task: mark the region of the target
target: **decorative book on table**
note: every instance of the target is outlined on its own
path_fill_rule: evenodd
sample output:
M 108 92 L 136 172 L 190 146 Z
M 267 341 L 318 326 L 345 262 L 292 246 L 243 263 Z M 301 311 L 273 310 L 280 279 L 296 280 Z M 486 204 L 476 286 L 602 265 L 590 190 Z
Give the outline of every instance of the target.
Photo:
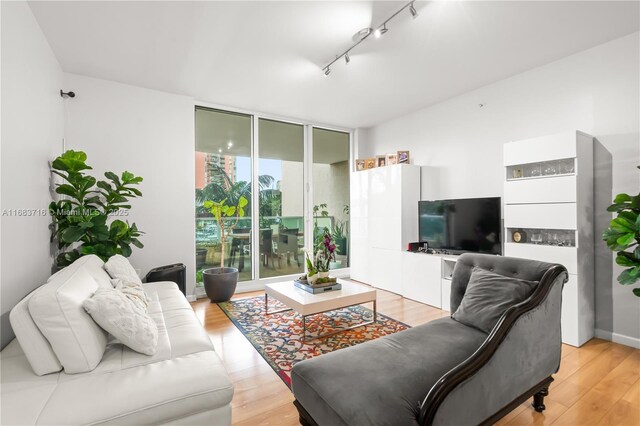
M 327 282 L 328 283 L 310 285 L 306 280 L 294 280 L 294 284 L 296 287 L 313 294 L 317 294 L 326 292 L 331 291 L 340 290 L 342 286 L 337 281 Z

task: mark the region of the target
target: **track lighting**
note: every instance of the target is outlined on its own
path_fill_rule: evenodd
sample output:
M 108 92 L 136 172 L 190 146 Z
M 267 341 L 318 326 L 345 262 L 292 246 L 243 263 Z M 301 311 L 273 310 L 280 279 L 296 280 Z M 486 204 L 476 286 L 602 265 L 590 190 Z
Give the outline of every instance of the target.
M 342 53 L 338 55 L 322 69 L 325 76 L 327 76 L 331 73 L 330 66 L 344 56 L 345 64 L 349 64 L 350 60 L 349 52 L 373 34 L 378 39 L 388 31 L 386 24 L 389 22 L 404 10 L 408 8 L 413 18 L 417 18 L 418 13 L 414 6 L 414 0 L 404 5 L 388 18 L 379 25 L 375 31 L 368 27 L 359 31 L 352 37 L 353 43 L 349 48 Z
M 383 24 L 382 28 L 379 28 L 375 30 L 374 34 L 376 38 L 379 38 L 387 32 L 389 30 L 386 28 L 386 24 L 387 23 Z
M 418 14 L 412 2 L 410 5 L 409 10 L 411 14 L 414 19 L 418 16 Z

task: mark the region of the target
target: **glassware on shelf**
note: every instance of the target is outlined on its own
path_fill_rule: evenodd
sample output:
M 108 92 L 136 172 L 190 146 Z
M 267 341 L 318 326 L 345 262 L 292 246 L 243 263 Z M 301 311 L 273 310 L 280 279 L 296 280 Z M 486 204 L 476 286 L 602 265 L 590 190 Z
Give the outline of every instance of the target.
M 525 170 L 524 177 L 537 177 L 541 175 L 541 167 L 540 163 L 535 163 L 533 164 L 529 164 L 525 166 Z
M 559 161 L 559 165 L 558 169 L 560 174 L 571 174 L 575 172 L 574 159 L 570 158 L 571 159 L 564 159 Z
M 538 230 L 534 230 L 531 234 L 531 242 L 534 244 L 541 244 L 542 242 L 542 235 L 540 231 Z
M 556 162 L 546 162 L 548 163 L 544 163 L 542 170 L 542 175 L 547 176 L 554 175 L 558 173 L 557 171 Z

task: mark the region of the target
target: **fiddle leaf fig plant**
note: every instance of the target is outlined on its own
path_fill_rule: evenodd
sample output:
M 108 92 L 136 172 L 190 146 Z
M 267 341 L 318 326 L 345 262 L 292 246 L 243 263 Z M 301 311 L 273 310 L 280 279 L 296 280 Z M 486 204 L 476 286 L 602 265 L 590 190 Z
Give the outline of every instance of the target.
M 616 196 L 613 203 L 606 211 L 617 213 L 617 215 L 610 223 L 609 228 L 604 231 L 602 237 L 610 250 L 617 252 L 616 261 L 617 264 L 626 268 L 620 274 L 617 279 L 620 284 L 627 285 L 631 285 L 640 280 L 640 194 L 634 196 L 623 193 Z M 640 287 L 632 290 L 637 297 L 640 297 Z
M 237 205 L 228 205 L 226 198 L 218 202 L 219 201 L 205 200 L 202 206 L 207 209 L 214 217 L 219 226 L 220 232 L 221 254 L 220 268 L 224 268 L 225 248 L 227 239 L 229 235 L 237 225 L 240 218 L 245 216 L 244 208 L 248 205 L 248 201 L 244 196 L 240 196 Z
M 116 254 L 128 257 L 132 254 L 132 245 L 142 249 L 143 245 L 138 238 L 143 234 L 134 223 L 130 224 L 126 221 L 109 217 L 125 216 L 131 207 L 129 199 L 141 196 L 141 191 L 135 187 L 144 179 L 126 171 L 119 176 L 112 172 L 105 172 L 106 180 L 98 180 L 84 172 L 93 168 L 86 164 L 87 156 L 84 152 L 69 150 L 51 162 L 52 172 L 62 178 L 65 182 L 56 184 L 55 192 L 66 197 L 50 203 L 49 210 L 52 217 L 52 241 L 56 241 L 59 252 L 55 261 L 58 269 L 70 264 L 83 255 L 94 254 L 106 261 L 110 257 Z

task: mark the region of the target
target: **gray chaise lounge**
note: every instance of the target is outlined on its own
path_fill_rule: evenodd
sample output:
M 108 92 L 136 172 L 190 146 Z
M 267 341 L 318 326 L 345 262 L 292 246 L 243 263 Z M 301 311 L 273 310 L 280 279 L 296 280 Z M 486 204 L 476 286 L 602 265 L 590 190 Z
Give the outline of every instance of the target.
M 302 425 L 394 425 L 467 425 L 493 423 L 533 395 L 536 411 L 544 410 L 543 398 L 548 394 L 548 387 L 559 367 L 561 347 L 560 319 L 562 290 L 567 274 L 564 266 L 521 259 L 464 253 L 459 259 L 453 275 L 451 298 L 451 312 L 455 312 L 463 299 L 472 270 L 475 266 L 506 276 L 539 282 L 528 299 L 509 308 L 502 316 L 489 334 L 448 318 L 442 318 L 399 333 L 298 363 L 292 370 L 292 388 Z

